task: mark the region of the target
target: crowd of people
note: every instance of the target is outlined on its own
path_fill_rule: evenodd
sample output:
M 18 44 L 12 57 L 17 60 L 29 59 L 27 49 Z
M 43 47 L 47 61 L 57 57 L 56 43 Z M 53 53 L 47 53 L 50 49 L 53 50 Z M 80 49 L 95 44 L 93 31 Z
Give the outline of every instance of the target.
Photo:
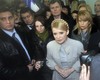
M 100 70 L 99 68 L 95 68 L 95 65 L 99 65 L 100 63 L 98 63 L 100 57 L 99 52 L 100 54 L 100 0 L 97 0 L 94 4 L 94 6 L 95 14 L 92 13 L 91 8 L 87 3 L 82 3 L 78 4 L 75 8 L 70 7 L 70 5 L 64 5 L 64 3 L 60 0 L 51 0 L 50 2 L 46 3 L 44 3 L 42 7 L 44 8 L 42 12 L 36 13 L 23 2 L 24 4 L 17 8 L 17 7 L 10 6 L 4 5 L 0 7 L 0 80 L 99 80 L 99 76 Z M 91 51 L 93 55 L 90 65 L 84 64 L 81 62 L 80 57 L 82 54 L 89 54 L 88 51 Z M 73 4 L 79 2 L 77 2 L 73 0 Z

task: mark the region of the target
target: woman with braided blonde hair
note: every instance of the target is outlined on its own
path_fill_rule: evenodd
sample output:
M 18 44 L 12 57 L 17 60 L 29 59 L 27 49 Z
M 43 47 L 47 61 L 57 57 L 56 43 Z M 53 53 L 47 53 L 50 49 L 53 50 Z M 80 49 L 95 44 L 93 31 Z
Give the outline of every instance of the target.
M 69 31 L 69 26 L 67 22 L 62 19 L 56 19 L 51 23 L 51 27 L 53 35 L 55 40 L 51 41 L 47 44 L 47 58 L 46 56 L 47 61 L 46 63 L 48 67 L 52 70 L 53 70 L 53 73 L 52 80 L 79 80 L 80 68 L 80 61 L 79 57 L 81 53 L 81 52 L 85 51 L 83 50 L 83 46 L 81 42 L 74 40 L 68 37 Z

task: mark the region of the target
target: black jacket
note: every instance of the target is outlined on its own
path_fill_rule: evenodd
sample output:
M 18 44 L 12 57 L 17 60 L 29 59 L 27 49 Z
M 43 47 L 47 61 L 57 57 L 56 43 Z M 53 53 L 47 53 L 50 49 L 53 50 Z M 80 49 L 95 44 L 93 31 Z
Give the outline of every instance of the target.
M 8 35 L 0 29 L 0 80 L 28 80 L 30 77 L 29 78 L 30 74 L 27 66 L 30 62 L 30 61 L 27 56 L 25 52 L 25 51 L 20 44 L 16 42 L 13 38 Z M 30 47 L 29 43 L 28 42 L 28 38 L 22 33 L 18 30 L 16 28 L 16 30 L 20 37 L 24 45 L 28 51 L 29 54 L 32 60 L 34 53 Z
M 94 50 L 96 54 L 100 53 L 100 31 L 97 32 L 91 36 L 89 42 L 88 47 L 88 51 Z

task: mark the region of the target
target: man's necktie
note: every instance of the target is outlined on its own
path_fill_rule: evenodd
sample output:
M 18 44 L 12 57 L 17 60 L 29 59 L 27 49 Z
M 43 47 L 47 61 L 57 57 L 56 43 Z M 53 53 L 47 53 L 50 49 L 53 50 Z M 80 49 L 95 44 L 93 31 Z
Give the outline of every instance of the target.
M 12 38 L 18 42 L 19 43 L 21 42 L 16 38 L 15 33 L 13 33 Z
M 21 45 L 25 51 L 27 56 L 28 56 L 28 59 L 31 60 L 30 55 L 29 55 L 27 50 L 23 44 L 23 43 L 19 41 L 17 37 L 14 35 L 18 33 L 13 33 L 12 38 L 16 40 L 20 45 L 21 43 Z

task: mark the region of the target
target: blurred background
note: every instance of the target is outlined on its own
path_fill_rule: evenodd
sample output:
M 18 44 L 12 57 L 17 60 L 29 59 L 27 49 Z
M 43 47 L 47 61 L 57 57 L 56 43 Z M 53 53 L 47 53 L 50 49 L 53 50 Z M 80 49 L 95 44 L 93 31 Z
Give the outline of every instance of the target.
M 25 4 L 24 0 L 0 0 L 0 6 L 7 4 L 7 5 L 12 6 L 15 8 L 18 8 L 24 6 Z M 71 5 L 72 2 L 76 1 L 81 2 L 85 2 L 91 7 L 93 15 L 94 13 L 94 2 L 97 0 L 60 0 L 64 2 L 64 5 Z M 49 4 L 47 3 L 51 0 L 35 0 L 36 2 L 36 4 L 43 5 L 41 3 Z

